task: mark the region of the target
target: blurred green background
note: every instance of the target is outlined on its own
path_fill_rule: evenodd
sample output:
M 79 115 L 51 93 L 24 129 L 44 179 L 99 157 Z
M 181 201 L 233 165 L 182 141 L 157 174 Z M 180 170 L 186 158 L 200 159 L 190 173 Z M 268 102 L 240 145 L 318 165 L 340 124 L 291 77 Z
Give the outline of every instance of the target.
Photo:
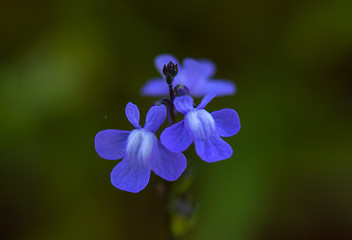
M 287 239 L 352 239 L 352 80 L 352 1 L 280 1 L 276 0 L 222 1 L 112 1 L 107 0 L 73 1 L 15 0 L 2 2 L 0 9 L 0 71 L 1 197 L 1 239 L 165 239 L 166 226 L 156 188 L 157 177 L 153 175 L 150 184 L 140 194 L 132 194 L 115 189 L 110 182 L 110 172 L 117 162 L 100 159 L 94 149 L 94 137 L 97 132 L 109 128 L 128 130 L 132 129 L 124 114 L 125 103 L 131 101 L 140 107 L 142 120 L 154 99 L 139 97 L 139 90 L 146 80 L 159 75 L 153 65 L 153 58 L 160 53 L 171 53 L 179 59 L 186 57 L 213 59 L 218 65 L 217 78 L 232 79 L 237 85 L 237 95 L 214 99 L 209 105 L 209 111 L 233 107 L 239 114 L 243 126 L 236 136 L 226 139 L 233 146 L 234 154 L 229 160 L 211 164 L 201 161 L 194 153 L 194 147 L 187 151 L 188 161 L 197 165 L 194 187 L 194 195 L 199 207 L 197 223 L 186 239 L 282 240 Z

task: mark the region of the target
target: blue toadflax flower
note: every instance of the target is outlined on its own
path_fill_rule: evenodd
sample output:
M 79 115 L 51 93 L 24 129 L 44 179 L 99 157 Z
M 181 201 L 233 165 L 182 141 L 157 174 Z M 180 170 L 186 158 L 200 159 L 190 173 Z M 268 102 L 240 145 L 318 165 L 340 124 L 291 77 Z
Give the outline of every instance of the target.
M 186 157 L 181 153 L 175 153 L 170 151 L 162 145 L 160 141 L 156 138 L 155 133 L 165 120 L 166 114 L 166 108 L 164 105 L 158 106 L 154 106 L 148 111 L 143 129 L 139 124 L 139 120 L 140 116 L 138 107 L 130 102 L 127 105 L 125 111 L 127 118 L 136 129 L 129 131 L 123 131 L 110 129 L 99 132 L 95 138 L 95 148 L 100 157 L 110 160 L 115 160 L 123 158 L 121 162 L 117 164 L 111 173 L 111 181 L 113 185 L 119 189 L 135 193 L 141 191 L 148 184 L 151 170 L 159 176 L 169 181 L 175 181 L 182 173 L 186 167 Z
M 181 121 L 165 129 L 160 136 L 161 141 L 165 147 L 174 152 L 181 152 L 185 150 L 194 142 L 196 151 L 200 158 L 207 162 L 213 162 L 226 159 L 232 156 L 233 151 L 230 145 L 225 142 L 221 137 L 227 137 L 235 135 L 240 130 L 240 123 L 238 115 L 235 110 L 229 109 L 225 109 L 209 113 L 203 108 L 217 95 L 213 92 L 206 95 L 195 109 L 193 106 L 193 97 L 186 95 L 180 97 L 176 97 L 174 101 L 175 108 L 184 115 L 184 120 Z
M 168 54 L 161 54 L 155 58 L 154 62 L 155 66 L 163 77 L 163 66 L 171 61 L 178 65 L 178 75 L 174 78 L 173 87 L 179 84 L 187 86 L 191 95 L 197 97 L 202 97 L 212 91 L 217 91 L 217 96 L 232 95 L 236 92 L 236 87 L 234 83 L 228 80 L 210 79 L 216 73 L 216 65 L 212 61 L 203 59 L 204 60 L 197 60 L 190 58 L 183 59 L 183 65 L 181 66 L 176 58 Z M 148 81 L 141 90 L 142 95 L 155 96 L 161 96 L 168 95 L 169 89 L 163 78 L 155 78 Z

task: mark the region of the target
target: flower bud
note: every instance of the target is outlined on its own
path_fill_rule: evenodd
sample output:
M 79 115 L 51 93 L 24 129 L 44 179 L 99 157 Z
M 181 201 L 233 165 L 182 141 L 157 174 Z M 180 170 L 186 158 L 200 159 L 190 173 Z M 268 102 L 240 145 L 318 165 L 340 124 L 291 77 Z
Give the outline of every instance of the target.
M 152 106 L 159 106 L 163 104 L 166 106 L 169 104 L 169 100 L 166 98 L 161 98 L 153 102 Z
M 166 65 L 164 65 L 163 70 L 163 74 L 167 77 L 165 78 L 167 83 L 167 84 L 172 85 L 174 78 L 177 75 L 178 71 L 178 67 L 176 63 L 176 65 L 171 61 Z
M 164 75 L 167 76 L 168 74 L 172 77 L 175 77 L 177 75 L 178 71 L 178 67 L 177 63 L 176 65 L 171 61 L 166 65 L 164 65 L 163 70 Z
M 179 96 L 188 95 L 189 93 L 188 87 L 184 86 L 185 85 L 177 84 L 179 85 L 175 86 L 174 91 L 174 96 L 179 97 Z

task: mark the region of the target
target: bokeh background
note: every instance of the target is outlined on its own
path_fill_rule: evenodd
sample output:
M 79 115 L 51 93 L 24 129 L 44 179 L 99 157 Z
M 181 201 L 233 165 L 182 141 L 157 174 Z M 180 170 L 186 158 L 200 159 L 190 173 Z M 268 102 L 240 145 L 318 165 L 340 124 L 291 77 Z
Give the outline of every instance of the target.
M 352 239 L 352 111 L 352 0 L 288 1 L 269 0 L 229 1 L 121 1 L 103 0 L 73 1 L 16 0 L 0 2 L 0 112 L 1 194 L 0 198 L 1 220 L 1 239 L 166 239 L 162 205 L 157 195 L 157 177 L 153 175 L 150 184 L 140 194 L 132 194 L 118 190 L 110 184 L 109 173 L 117 162 L 100 159 L 94 149 L 94 136 L 98 131 L 109 128 L 132 130 L 124 114 L 125 103 L 132 101 L 140 107 L 142 120 L 154 99 L 139 97 L 139 91 L 145 81 L 159 75 L 153 65 L 153 58 L 160 53 L 170 53 L 181 59 L 188 57 L 213 59 L 218 65 L 217 78 L 230 79 L 236 83 L 238 90 L 235 96 L 214 99 L 209 106 L 208 111 L 233 107 L 239 114 L 243 126 L 236 136 L 226 139 L 234 147 L 234 155 L 228 160 L 212 164 L 205 163 L 196 156 L 193 148 L 186 152 L 190 163 L 197 165 L 193 191 L 198 207 L 197 222 L 185 239 L 281 240 L 286 239 Z

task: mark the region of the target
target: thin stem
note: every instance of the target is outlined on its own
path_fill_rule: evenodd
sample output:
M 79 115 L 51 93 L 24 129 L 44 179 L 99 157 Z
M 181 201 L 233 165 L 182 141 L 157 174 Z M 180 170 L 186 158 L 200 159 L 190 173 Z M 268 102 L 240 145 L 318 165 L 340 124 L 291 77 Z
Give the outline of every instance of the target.
M 169 100 L 168 114 L 169 126 L 173 125 L 175 120 L 174 109 L 174 103 L 173 105 L 174 95 L 172 85 L 173 84 L 169 84 L 169 96 L 170 102 Z
M 172 186 L 173 182 L 167 182 L 165 188 L 166 188 L 165 201 L 165 206 L 166 220 L 168 227 L 168 239 L 171 240 L 175 240 L 176 238 L 171 228 L 172 228 L 172 216 L 169 208 L 170 206 Z M 168 122 L 169 126 L 173 125 L 175 121 L 174 108 L 173 99 L 174 101 L 174 95 L 172 86 L 172 82 L 171 84 L 168 84 L 169 88 L 169 93 L 168 112 Z

